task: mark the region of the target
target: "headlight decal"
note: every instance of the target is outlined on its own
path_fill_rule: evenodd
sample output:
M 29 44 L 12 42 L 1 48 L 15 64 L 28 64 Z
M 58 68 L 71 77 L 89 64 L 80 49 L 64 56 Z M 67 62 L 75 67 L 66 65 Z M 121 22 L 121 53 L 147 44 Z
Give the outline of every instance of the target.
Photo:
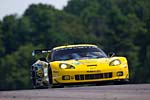
M 121 61 L 118 59 L 116 59 L 112 61 L 109 63 L 109 66 L 116 66 L 121 64 Z
M 58 66 L 62 69 L 75 69 L 75 67 L 71 65 L 63 63 L 62 63 Z
M 67 68 L 67 64 L 60 64 L 60 68 L 65 69 Z

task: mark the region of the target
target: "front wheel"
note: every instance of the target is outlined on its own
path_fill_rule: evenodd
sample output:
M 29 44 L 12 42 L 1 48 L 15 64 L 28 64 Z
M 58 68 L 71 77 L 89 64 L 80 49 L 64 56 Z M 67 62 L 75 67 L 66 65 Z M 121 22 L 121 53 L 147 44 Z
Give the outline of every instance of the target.
M 36 68 L 32 67 L 31 72 L 32 88 L 35 89 L 44 89 L 49 87 L 49 82 L 43 82 L 42 79 L 44 77 L 39 76 L 37 72 Z
M 48 75 L 49 81 L 49 87 L 52 88 L 64 88 L 64 85 L 60 84 L 53 84 L 52 73 L 52 71 L 49 65 Z

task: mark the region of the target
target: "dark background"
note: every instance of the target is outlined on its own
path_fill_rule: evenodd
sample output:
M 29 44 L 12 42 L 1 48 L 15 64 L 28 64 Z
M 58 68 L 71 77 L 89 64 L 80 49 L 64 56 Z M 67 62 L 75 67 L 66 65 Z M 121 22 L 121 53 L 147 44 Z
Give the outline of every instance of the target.
M 42 4 L 33 4 L 29 6 L 21 17 L 17 17 L 17 15 L 13 15 L 5 16 L 0 22 L 0 90 L 23 89 L 27 89 L 31 88 L 30 71 L 30 67 L 35 60 L 31 55 L 32 50 L 46 48 L 50 49 L 56 46 L 62 45 L 73 44 L 88 43 L 97 45 L 101 48 L 107 53 L 111 52 L 115 52 L 117 56 L 123 56 L 127 57 L 129 63 L 130 75 L 130 79 L 131 83 L 150 83 L 150 33 L 150 0 L 70 0 L 67 6 L 62 10 L 58 10 L 53 7 L 54 6 Z

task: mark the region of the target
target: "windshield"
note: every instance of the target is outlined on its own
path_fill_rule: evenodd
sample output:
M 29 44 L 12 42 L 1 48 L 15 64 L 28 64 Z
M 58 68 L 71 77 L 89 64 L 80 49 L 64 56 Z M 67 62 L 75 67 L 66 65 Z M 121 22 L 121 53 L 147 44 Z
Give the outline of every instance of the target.
M 55 61 L 62 61 L 76 59 L 74 60 L 85 59 L 91 59 L 102 58 L 107 57 L 105 53 L 100 49 L 95 47 L 89 46 L 85 47 L 85 46 L 83 47 L 77 47 L 67 48 L 59 49 L 54 51 L 52 57 L 53 55 L 52 60 Z

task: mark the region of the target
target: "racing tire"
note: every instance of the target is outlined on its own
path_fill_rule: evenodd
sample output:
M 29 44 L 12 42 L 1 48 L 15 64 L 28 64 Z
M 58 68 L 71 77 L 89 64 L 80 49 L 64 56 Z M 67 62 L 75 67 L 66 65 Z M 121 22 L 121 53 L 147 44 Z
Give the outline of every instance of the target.
M 48 65 L 49 70 L 48 71 L 49 84 L 49 87 L 52 88 L 64 88 L 64 85 L 59 84 L 55 85 L 53 83 L 52 75 L 52 71 L 50 65 Z
M 129 84 L 129 80 L 127 79 L 120 79 L 122 80 L 118 80 L 114 81 L 114 85 L 118 85 Z

